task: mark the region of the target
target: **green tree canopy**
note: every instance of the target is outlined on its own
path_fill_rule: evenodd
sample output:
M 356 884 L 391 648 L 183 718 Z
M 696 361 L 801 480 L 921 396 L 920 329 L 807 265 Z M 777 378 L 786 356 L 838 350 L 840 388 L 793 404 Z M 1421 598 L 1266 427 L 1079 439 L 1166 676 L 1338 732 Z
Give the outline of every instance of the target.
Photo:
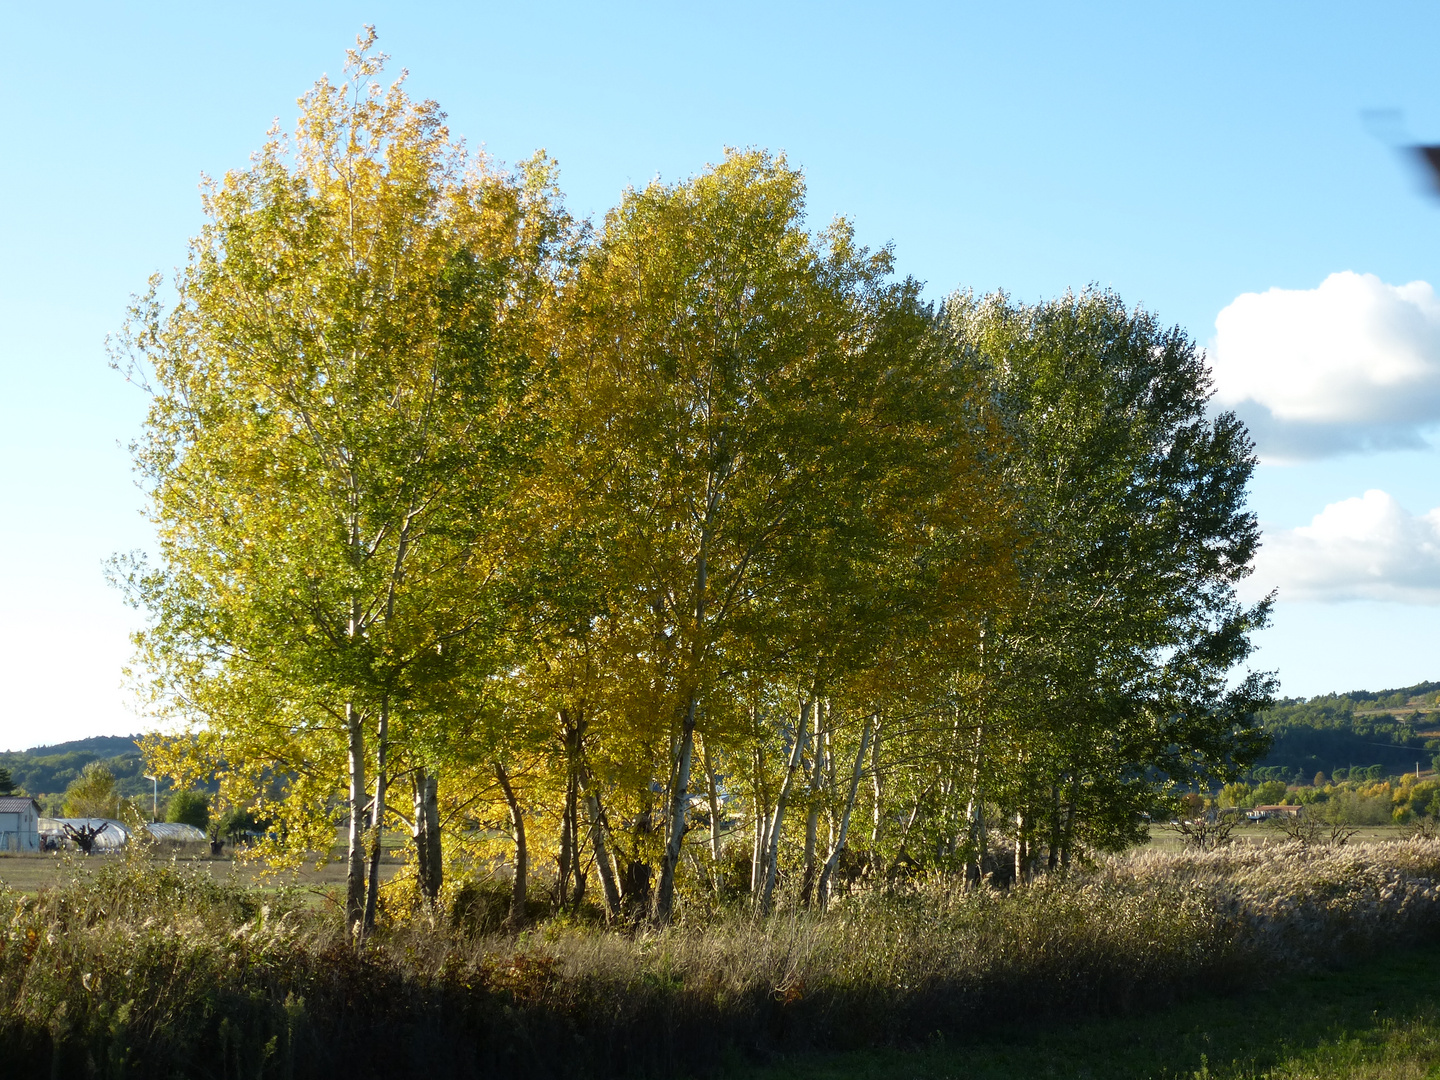
M 347 906 L 352 925 L 373 921 L 379 843 L 364 821 L 383 822 L 388 779 L 460 684 L 504 661 L 497 604 L 515 542 L 516 486 L 535 436 L 527 403 L 545 294 L 564 227 L 543 156 L 514 173 L 500 172 L 450 139 L 439 107 L 379 84 L 373 32 L 350 53 L 346 83 L 319 82 L 305 98 L 293 139 L 274 132 L 248 169 L 230 173 L 204 195 L 206 222 L 176 283 L 176 303 L 164 311 L 155 288 L 136 306 L 120 362 L 153 393 L 144 438 L 135 449 L 159 533 L 161 565 L 127 570 L 132 594 L 155 615 L 140 641 L 158 703 L 200 723 L 191 739 L 152 749 L 182 779 L 216 765 L 232 802 L 262 796 L 261 812 L 286 824 L 277 834 L 298 850 L 324 848 L 338 802 L 350 824 Z
M 68 787 L 64 796 L 63 813 L 65 817 L 84 818 L 95 817 L 116 819 L 121 814 L 121 801 L 114 776 L 102 762 L 92 762 L 85 766 L 81 774 Z
M 959 363 L 979 365 L 988 374 L 1015 440 L 1005 471 L 1020 498 L 1026 541 L 1020 554 L 1026 601 L 995 626 L 994 659 L 1005 675 L 986 743 L 1009 746 L 988 791 L 1019 821 L 1020 849 L 1043 836 L 1054 859 L 1076 837 L 1104 849 L 1134 842 L 1169 785 L 1230 779 L 1260 756 L 1267 742 L 1254 718 L 1274 687 L 1270 677 L 1254 673 L 1232 683 L 1231 672 L 1249 655 L 1251 634 L 1268 619 L 1269 600 L 1247 608 L 1236 600 L 1235 586 L 1249 571 L 1260 533 L 1244 501 L 1255 458 L 1245 429 L 1231 413 L 1209 413 L 1210 383 L 1203 355 L 1179 329 L 1165 329 L 1149 312 L 1129 312 L 1112 292 L 1091 291 L 1028 307 L 1000 295 L 977 300 L 963 293 L 950 300 L 939 323 Z
M 203 831 L 208 828 L 210 818 L 209 801 L 203 794 L 192 790 L 182 790 L 172 794 L 166 805 L 165 822 L 180 823 L 191 825 Z

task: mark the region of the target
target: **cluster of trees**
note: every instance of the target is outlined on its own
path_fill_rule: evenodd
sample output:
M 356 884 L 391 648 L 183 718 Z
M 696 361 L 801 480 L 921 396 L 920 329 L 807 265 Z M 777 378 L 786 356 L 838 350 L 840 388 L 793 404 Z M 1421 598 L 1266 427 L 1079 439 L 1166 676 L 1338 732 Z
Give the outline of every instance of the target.
M 1238 781 L 1224 785 L 1214 800 L 1214 807 L 1222 811 L 1272 805 L 1302 806 L 1309 819 L 1360 827 L 1433 821 L 1440 817 L 1440 778 L 1410 773 L 1383 779 L 1377 767 L 1352 770 L 1350 779 L 1327 780 L 1321 775 L 1314 784 L 1288 785 L 1279 780 L 1268 780 L 1254 786 Z
M 959 293 L 935 309 L 842 219 L 816 233 L 805 228 L 803 176 L 780 156 L 738 150 L 691 180 L 630 190 L 598 226 L 571 219 L 543 154 L 507 171 L 452 141 L 437 107 L 380 84 L 373 35 L 350 54 L 347 81 L 315 85 L 292 138 L 275 133 L 251 164 L 208 188 L 205 225 L 165 305 L 156 279 L 117 344 L 117 364 L 152 395 L 145 433 L 134 449 L 160 539 L 157 561 L 121 561 L 118 576 L 152 623 L 138 638 L 144 687 L 185 730 L 147 744 L 151 763 L 185 786 L 216 776 L 223 797 L 272 821 L 271 854 L 329 850 L 337 824 L 347 829 L 347 915 L 358 934 L 374 921 L 381 829 L 411 831 L 417 896 L 434 901 L 450 858 L 502 842 L 513 871 L 516 917 L 537 864 L 562 906 L 598 896 L 606 911 L 668 919 L 684 890 L 739 891 L 765 911 L 783 880 L 820 907 L 845 876 L 922 865 L 1020 876 L 1133 842 L 1176 789 L 1234 778 L 1265 750 L 1253 714 L 1270 699 L 1266 676 L 1230 677 L 1269 608 L 1236 602 L 1259 536 L 1243 499 L 1254 461 L 1245 430 L 1231 414 L 1210 415 L 1204 357 L 1182 333 L 1098 290 L 1035 305 Z
M 74 818 L 101 818 L 140 821 L 149 819 L 149 814 L 141 814 L 136 802 L 122 795 L 113 772 L 101 761 L 91 761 L 83 767 L 80 773 L 68 786 L 60 802 L 60 816 Z

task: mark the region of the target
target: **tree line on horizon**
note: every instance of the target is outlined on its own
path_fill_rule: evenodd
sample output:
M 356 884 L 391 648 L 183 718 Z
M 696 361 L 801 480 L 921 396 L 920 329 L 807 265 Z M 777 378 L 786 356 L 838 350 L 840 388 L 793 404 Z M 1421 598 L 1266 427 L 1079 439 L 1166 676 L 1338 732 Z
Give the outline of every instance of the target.
M 883 251 L 861 248 L 848 221 L 806 229 L 804 176 L 780 155 L 738 150 L 689 180 L 629 190 L 599 224 L 571 217 L 545 154 L 506 170 L 452 139 L 438 107 L 381 84 L 373 33 L 350 52 L 346 79 L 310 90 L 292 136 L 274 130 L 250 165 L 205 188 L 205 223 L 169 293 L 155 277 L 114 344 L 116 364 L 151 397 L 135 456 L 159 539 L 155 556 L 116 559 L 115 577 L 150 620 L 137 639 L 136 682 L 172 733 L 146 741 L 147 760 L 181 787 L 216 781 L 223 799 L 272 823 L 264 851 L 277 859 L 330 849 L 337 825 L 347 830 L 347 923 L 360 935 L 375 923 L 381 830 L 410 832 L 414 895 L 435 902 L 448 864 L 505 852 L 519 920 L 529 877 L 542 873 L 562 908 L 596 899 L 609 915 L 671 919 L 681 895 L 738 893 L 766 912 L 782 886 L 822 909 L 844 876 L 919 867 L 1021 878 L 1135 842 L 1180 789 L 1233 780 L 1265 751 L 1255 716 L 1273 691 L 1268 675 L 1233 675 L 1270 608 L 1236 599 L 1259 540 L 1244 494 L 1256 458 L 1235 416 L 1211 412 L 1204 354 L 1180 331 L 1096 288 L 1034 305 L 960 292 L 933 306 Z

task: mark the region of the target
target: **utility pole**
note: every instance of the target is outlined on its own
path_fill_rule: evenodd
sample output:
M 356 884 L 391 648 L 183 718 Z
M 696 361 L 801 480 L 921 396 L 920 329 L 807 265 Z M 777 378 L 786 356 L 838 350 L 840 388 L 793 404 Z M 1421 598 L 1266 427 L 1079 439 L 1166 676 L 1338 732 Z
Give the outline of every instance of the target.
M 158 778 L 149 774 L 142 774 L 144 778 L 151 779 L 153 783 L 152 796 L 152 821 L 158 821 Z

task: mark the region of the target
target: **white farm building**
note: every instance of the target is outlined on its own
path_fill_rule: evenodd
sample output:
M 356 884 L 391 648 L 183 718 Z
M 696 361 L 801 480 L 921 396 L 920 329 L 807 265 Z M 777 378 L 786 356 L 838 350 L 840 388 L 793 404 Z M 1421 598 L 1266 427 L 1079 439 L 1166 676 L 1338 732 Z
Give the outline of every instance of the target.
M 39 828 L 40 808 L 34 799 L 26 796 L 0 796 L 0 851 L 39 851 Z

